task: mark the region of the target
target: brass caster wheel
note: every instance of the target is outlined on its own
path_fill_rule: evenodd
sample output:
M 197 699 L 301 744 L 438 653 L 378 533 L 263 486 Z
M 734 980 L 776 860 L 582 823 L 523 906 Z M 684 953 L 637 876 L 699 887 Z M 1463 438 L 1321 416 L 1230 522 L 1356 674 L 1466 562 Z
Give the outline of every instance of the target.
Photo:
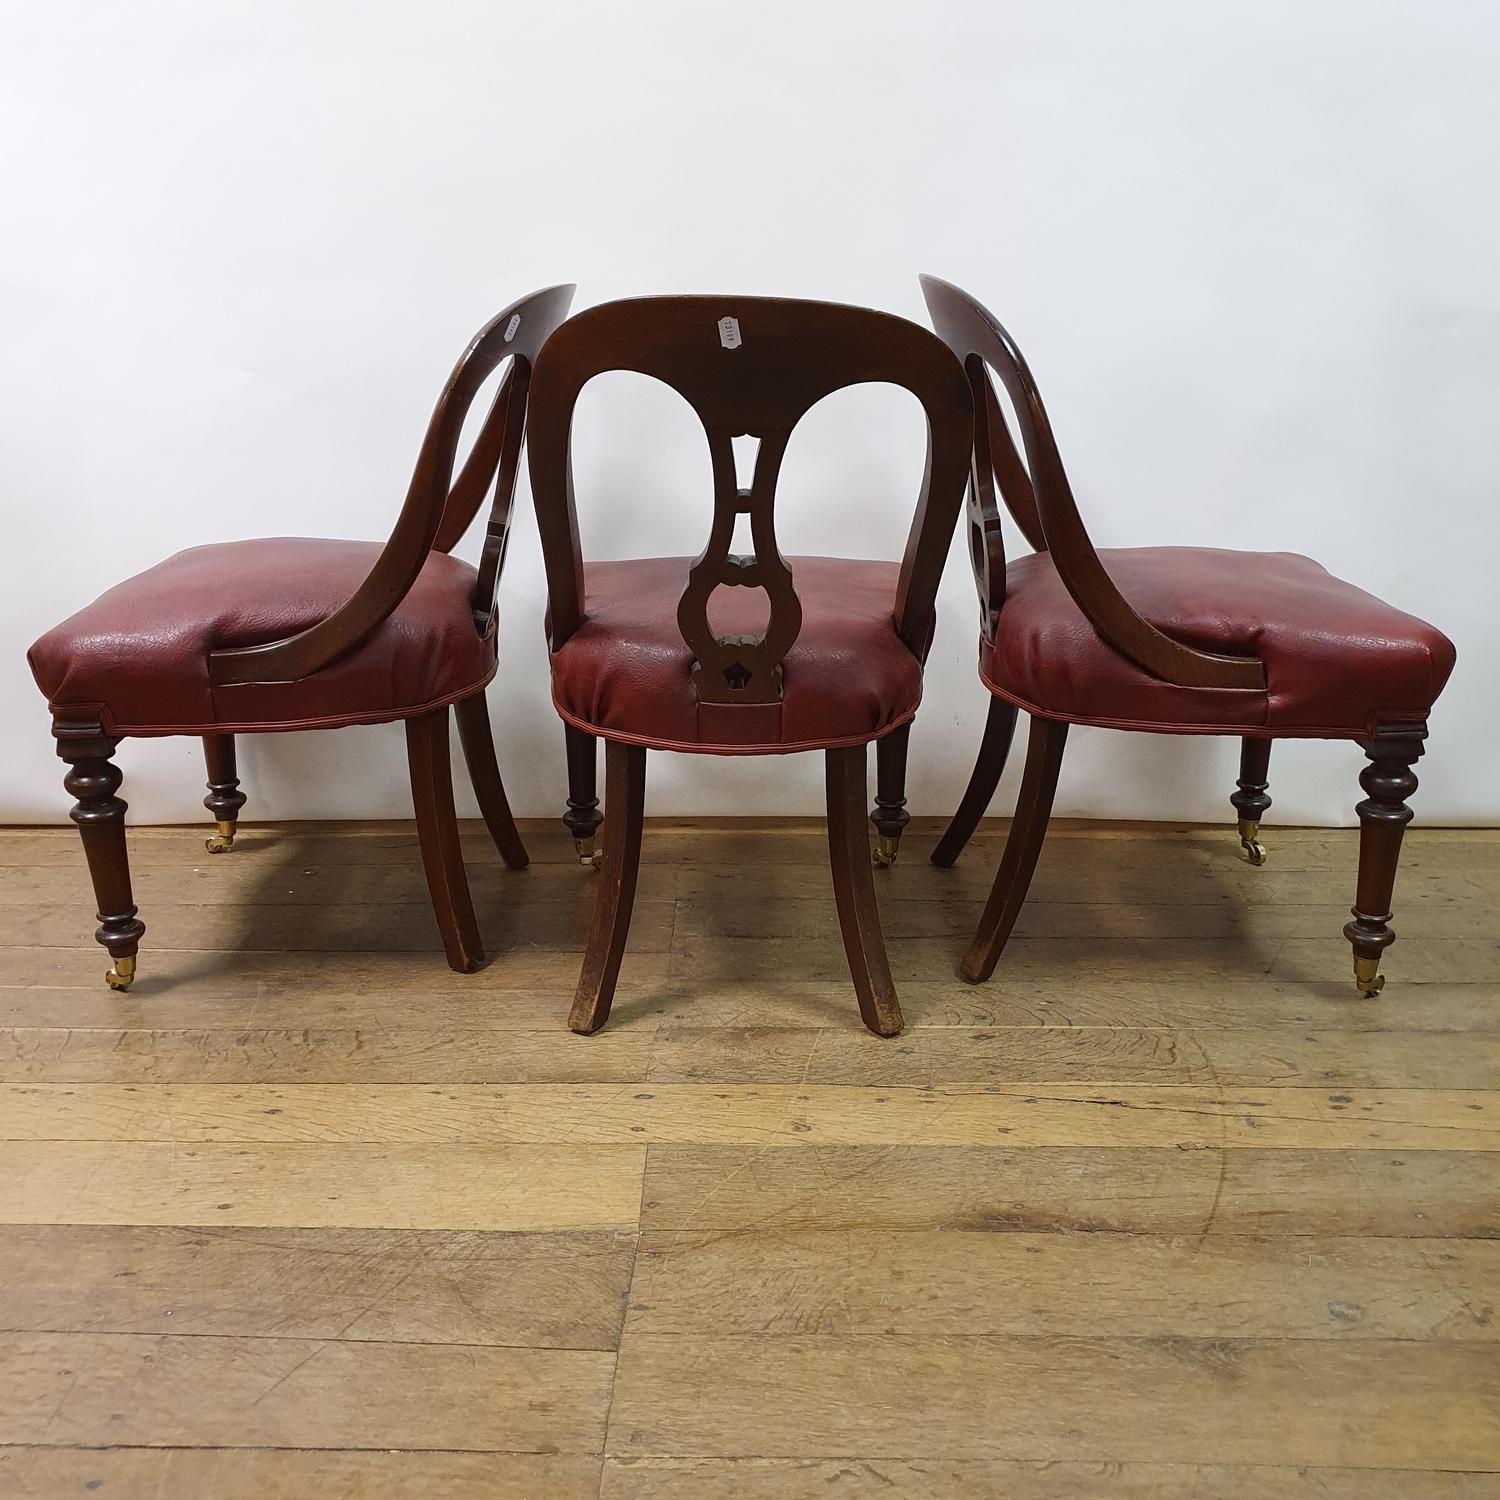
M 1367 958 L 1356 956 L 1354 960 L 1355 982 L 1358 989 L 1364 996 L 1372 998 L 1380 993 L 1385 983 L 1385 978 L 1379 971 L 1380 958 Z
M 884 835 L 878 835 L 876 848 L 873 853 L 873 862 L 876 867 L 886 868 L 892 866 L 896 862 L 899 849 L 900 839 L 899 835 L 895 837 Z
M 1263 866 L 1266 861 L 1266 849 L 1259 839 L 1260 826 L 1258 820 L 1241 819 L 1238 824 L 1238 833 L 1248 861 L 1252 866 Z
M 135 977 L 137 958 L 133 956 L 116 958 L 105 976 L 108 986 L 115 991 L 125 991 L 129 989 Z
M 236 822 L 219 819 L 216 823 L 216 832 L 205 840 L 205 846 L 208 852 L 215 854 L 231 851 L 236 833 Z
M 575 847 L 580 865 L 585 867 L 598 868 L 602 865 L 603 853 L 596 846 L 596 840 L 592 837 L 574 839 Z

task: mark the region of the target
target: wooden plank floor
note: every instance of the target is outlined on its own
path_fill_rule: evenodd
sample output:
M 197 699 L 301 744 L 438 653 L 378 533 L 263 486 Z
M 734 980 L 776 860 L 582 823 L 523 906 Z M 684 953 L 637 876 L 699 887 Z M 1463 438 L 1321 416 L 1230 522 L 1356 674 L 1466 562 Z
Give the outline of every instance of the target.
M 1354 833 L 1270 829 L 1267 867 L 1242 864 L 1231 829 L 1058 825 L 995 980 L 976 989 L 953 976 L 1004 839 L 989 827 L 953 872 L 927 864 L 936 830 L 913 824 L 900 864 L 877 878 L 908 1031 L 886 1042 L 862 1030 L 845 972 L 820 825 L 720 828 L 649 826 L 635 925 L 611 1026 L 593 1039 L 564 1029 L 594 881 L 553 826 L 528 826 L 532 868 L 506 873 L 475 827 L 464 836 L 490 966 L 465 979 L 442 965 L 411 831 L 401 825 L 248 829 L 232 855 L 209 858 L 199 830 L 132 830 L 137 895 L 149 933 L 132 993 L 106 991 L 82 860 L 70 829 L 0 834 L 0 1496 L 609 1500 L 790 1500 L 893 1495 L 917 1499 L 1478 1500 L 1500 1489 L 1500 833 L 1415 830 L 1402 868 L 1387 991 L 1373 1002 L 1354 994 L 1341 930 L 1353 888 Z

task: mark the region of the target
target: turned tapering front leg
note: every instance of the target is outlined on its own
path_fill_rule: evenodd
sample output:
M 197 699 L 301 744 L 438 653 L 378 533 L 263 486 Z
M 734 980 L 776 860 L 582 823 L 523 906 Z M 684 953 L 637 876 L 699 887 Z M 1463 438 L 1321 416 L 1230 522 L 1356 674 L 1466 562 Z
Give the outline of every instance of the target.
M 204 806 L 214 817 L 217 831 L 206 840 L 207 851 L 213 853 L 228 852 L 232 847 L 237 830 L 237 818 L 248 797 L 239 790 L 240 784 L 237 775 L 235 738 L 231 733 L 202 737 L 207 773 L 208 794 L 204 797 Z
M 570 724 L 564 724 L 569 791 L 563 820 L 573 838 L 580 864 L 597 868 L 602 861 L 596 842 L 597 830 L 603 821 L 597 791 L 597 742 L 594 736 Z
M 1250 864 L 1258 866 L 1265 864 L 1266 853 L 1259 836 L 1261 819 L 1272 804 L 1267 792 L 1269 763 L 1272 741 L 1267 738 L 1253 738 L 1243 737 L 1237 790 L 1229 799 L 1238 813 L 1238 833 Z
M 1354 948 L 1355 985 L 1367 996 L 1374 996 L 1383 988 L 1384 978 L 1379 972 L 1383 950 L 1396 940 L 1390 925 L 1392 896 L 1404 830 L 1414 815 L 1405 800 L 1415 791 L 1419 780 L 1411 768 L 1423 752 L 1426 726 L 1377 729 L 1375 738 L 1362 744 L 1370 763 L 1361 771 L 1360 782 L 1368 796 L 1356 806 L 1361 828 L 1357 899 L 1344 933 Z
M 911 726 L 909 722 L 876 742 L 877 786 L 875 807 L 870 819 L 876 829 L 878 838 L 874 861 L 877 866 L 887 867 L 895 863 L 902 834 L 911 817 L 906 810 L 905 785 L 908 749 Z
M 116 795 L 123 780 L 122 772 L 111 762 L 118 740 L 105 734 L 98 722 L 54 719 L 53 732 L 57 740 L 57 754 L 71 767 L 64 777 L 64 786 L 77 800 L 69 815 L 79 829 L 94 888 L 99 924 L 95 939 L 108 950 L 113 962 L 105 978 L 111 989 L 127 990 L 134 979 L 139 942 L 145 930 L 132 899 L 124 820 L 127 804 Z

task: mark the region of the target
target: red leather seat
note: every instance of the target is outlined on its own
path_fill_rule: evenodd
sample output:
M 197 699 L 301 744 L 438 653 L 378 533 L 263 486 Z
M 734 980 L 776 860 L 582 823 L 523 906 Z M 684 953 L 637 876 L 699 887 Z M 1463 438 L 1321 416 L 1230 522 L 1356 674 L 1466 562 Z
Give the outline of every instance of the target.
M 1098 557 L 1122 594 L 1146 621 L 1188 645 L 1222 654 L 1259 658 L 1264 665 L 1267 689 L 1199 688 L 1168 683 L 1146 672 L 1101 640 L 1063 584 L 1049 553 L 1030 554 L 1010 563 L 993 645 L 981 645 L 980 674 L 992 691 L 1034 714 L 1080 723 L 1163 732 L 1242 733 L 1266 728 L 1281 736 L 1360 737 L 1373 732 L 1377 721 L 1424 720 L 1454 667 L 1455 647 L 1439 630 L 1330 574 L 1314 560 L 1295 554 L 1164 547 L 1099 550 Z
M 581 625 L 552 656 L 553 698 L 566 722 L 602 737 L 652 748 L 730 754 L 766 754 L 863 744 L 911 720 L 921 700 L 922 666 L 898 636 L 893 616 L 900 567 L 898 563 L 813 557 L 788 558 L 803 611 L 800 633 L 784 660 L 782 702 L 762 705 L 699 704 L 692 680 L 693 656 L 676 618 L 692 560 L 676 557 L 586 563 L 584 616 Z M 765 595 L 758 589 L 720 588 L 711 605 L 715 632 L 730 635 L 759 633 L 766 623 Z
M 191 548 L 116 586 L 40 638 L 28 654 L 33 673 L 54 710 L 82 706 L 97 708 L 104 728 L 111 736 L 322 728 L 409 718 L 480 691 L 495 672 L 494 638 L 478 635 L 470 608 L 477 577 L 474 567 L 438 551 L 429 553 L 416 582 L 392 614 L 352 651 L 302 681 L 215 686 L 209 681 L 208 654 L 217 649 L 279 641 L 326 619 L 352 596 L 381 554 L 382 543 L 308 538 L 270 538 Z

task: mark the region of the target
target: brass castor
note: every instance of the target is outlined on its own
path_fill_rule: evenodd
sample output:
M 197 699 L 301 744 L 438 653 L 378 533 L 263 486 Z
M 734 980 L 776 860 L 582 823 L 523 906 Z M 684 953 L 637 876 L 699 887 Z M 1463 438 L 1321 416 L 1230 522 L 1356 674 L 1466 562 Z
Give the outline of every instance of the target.
M 1367 997 L 1375 997 L 1384 987 L 1385 977 L 1378 972 L 1380 961 L 1378 957 L 1371 958 L 1354 956 L 1355 983 L 1361 994 Z
M 115 991 L 124 991 L 129 989 L 134 980 L 137 960 L 135 956 L 116 958 L 105 976 L 108 986 Z
M 1266 861 L 1266 851 L 1259 839 L 1260 824 L 1258 820 L 1240 819 L 1238 823 L 1238 833 L 1249 863 L 1254 866 L 1262 866 Z
M 205 846 L 208 852 L 216 854 L 230 851 L 233 845 L 237 826 L 235 822 L 226 820 L 217 820 L 215 833 L 206 839 Z
M 597 848 L 596 839 L 592 836 L 587 837 L 575 837 L 574 841 L 580 865 L 593 868 L 599 868 L 602 864 L 602 851 Z
M 881 834 L 877 838 L 877 845 L 872 857 L 874 865 L 881 868 L 893 866 L 897 859 L 900 842 L 900 835 L 893 836 Z

